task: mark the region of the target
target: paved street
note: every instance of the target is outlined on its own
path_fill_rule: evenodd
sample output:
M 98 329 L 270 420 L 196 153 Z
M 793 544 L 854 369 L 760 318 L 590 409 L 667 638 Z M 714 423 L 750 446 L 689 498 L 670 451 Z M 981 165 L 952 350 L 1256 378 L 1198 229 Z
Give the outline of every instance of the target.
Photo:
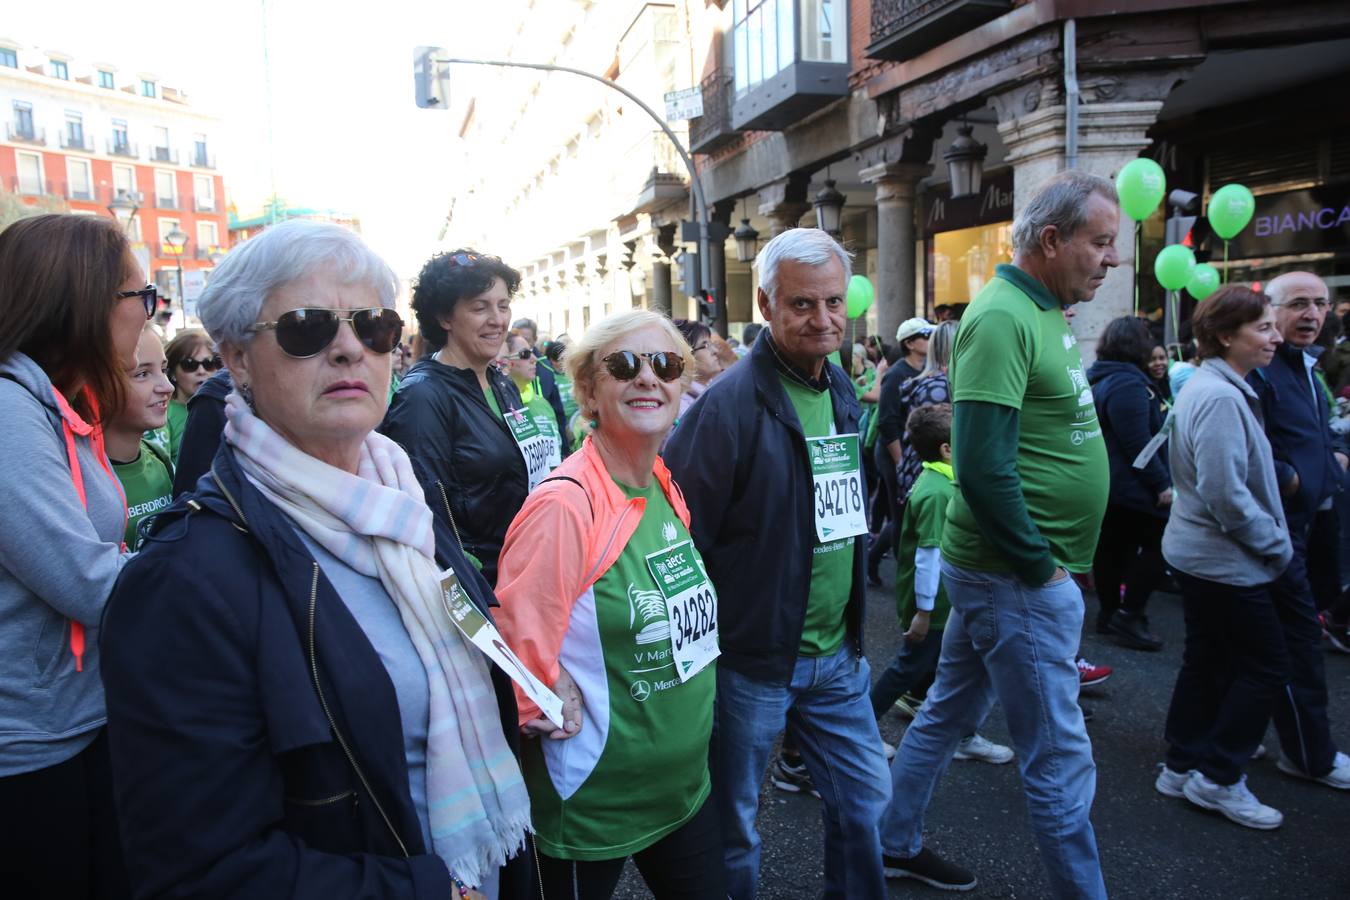
M 1288 778 L 1277 771 L 1272 757 L 1251 766 L 1250 785 L 1260 799 L 1285 813 L 1285 825 L 1275 832 L 1255 832 L 1156 793 L 1151 785 L 1163 751 L 1162 726 L 1180 656 L 1183 628 L 1179 597 L 1158 593 L 1149 610 L 1155 628 L 1168 643 L 1155 655 L 1126 650 L 1090 632 L 1084 635 L 1084 654 L 1093 661 L 1116 667 L 1110 682 L 1083 694 L 1097 716 L 1089 726 L 1098 765 L 1098 791 L 1093 815 L 1109 891 L 1114 898 L 1342 898 L 1350 896 L 1350 848 L 1346 841 L 1350 794 Z M 1040 899 L 1048 891 L 1029 830 L 1015 762 L 1002 767 L 955 761 L 934 799 L 927 822 L 930 843 L 940 852 L 976 871 L 981 883 L 972 896 Z M 767 786 L 759 820 L 765 844 L 760 897 L 769 900 L 794 900 L 819 896 L 822 889 L 820 806 L 814 798 L 785 794 Z M 875 677 L 898 647 L 901 632 L 889 590 L 869 590 L 868 655 Z M 1342 747 L 1350 746 L 1350 656 L 1326 654 L 1334 734 Z M 891 882 L 891 897 L 935 897 L 951 895 L 911 882 Z M 650 896 L 630 867 L 616 897 L 639 898 Z M 907 722 L 892 712 L 882 723 L 883 737 L 897 745 Z M 1009 742 L 998 706 L 981 732 L 995 741 Z M 1279 749 L 1272 729 L 1265 741 L 1273 753 Z M 893 570 L 888 560 L 882 575 L 889 579 Z

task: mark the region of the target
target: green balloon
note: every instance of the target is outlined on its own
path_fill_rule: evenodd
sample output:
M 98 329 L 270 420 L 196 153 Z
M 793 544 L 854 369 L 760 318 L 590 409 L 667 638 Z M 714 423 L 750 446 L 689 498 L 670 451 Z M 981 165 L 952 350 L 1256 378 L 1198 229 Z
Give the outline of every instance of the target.
M 1166 181 L 1163 169 L 1151 159 L 1137 157 L 1121 169 L 1116 178 L 1116 184 L 1122 211 L 1133 221 L 1142 221 L 1151 215 L 1161 202 L 1166 192 Z
M 1214 232 L 1224 240 L 1231 240 L 1248 225 L 1253 216 L 1255 208 L 1255 200 L 1249 189 L 1239 184 L 1229 184 L 1222 187 L 1212 195 L 1207 211 L 1208 220 Z
M 875 293 L 872 285 L 866 276 L 854 274 L 847 285 L 846 300 L 846 314 L 849 319 L 857 319 L 866 313 L 873 303 Z
M 1196 263 L 1194 255 L 1190 248 L 1177 244 L 1164 247 L 1155 260 L 1155 275 L 1160 285 L 1168 290 L 1180 290 L 1188 284 L 1196 268 Z
M 1206 263 L 1198 263 L 1195 267 L 1190 279 L 1185 286 L 1185 290 L 1198 301 L 1202 301 L 1217 290 L 1220 285 L 1220 275 L 1217 269 Z

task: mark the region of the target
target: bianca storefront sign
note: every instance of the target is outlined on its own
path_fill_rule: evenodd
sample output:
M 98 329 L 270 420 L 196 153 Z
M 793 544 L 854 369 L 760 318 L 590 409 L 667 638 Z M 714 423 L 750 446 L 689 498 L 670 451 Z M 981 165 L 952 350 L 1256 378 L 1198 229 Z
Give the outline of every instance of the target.
M 1229 254 L 1231 259 L 1251 258 L 1321 252 L 1350 251 L 1350 184 L 1333 185 L 1257 196 L 1255 213 L 1249 226 L 1230 243 Z

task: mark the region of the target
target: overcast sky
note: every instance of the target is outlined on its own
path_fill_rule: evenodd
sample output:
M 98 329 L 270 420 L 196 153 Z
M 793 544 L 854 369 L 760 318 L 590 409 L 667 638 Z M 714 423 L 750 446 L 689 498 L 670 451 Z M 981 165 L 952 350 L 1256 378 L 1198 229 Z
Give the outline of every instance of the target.
M 80 63 L 110 62 L 126 74 L 153 73 L 166 85 L 187 91 L 192 105 L 222 118 L 216 153 L 229 195 L 243 216 L 259 210 L 275 179 L 277 193 L 294 205 L 340 209 L 360 216 L 366 238 L 403 276 L 414 274 L 432 248 L 449 204 L 449 165 L 457 155 L 454 144 L 457 125 L 449 114 L 417 109 L 413 103 L 412 48 L 421 43 L 471 52 L 476 40 L 472 19 L 486 8 L 461 0 L 249 0 L 228 3 L 191 0 L 141 6 L 95 0 L 53 2 L 7 5 L 0 34 L 26 46 L 69 53 Z M 265 75 L 264 46 L 270 59 L 270 89 Z

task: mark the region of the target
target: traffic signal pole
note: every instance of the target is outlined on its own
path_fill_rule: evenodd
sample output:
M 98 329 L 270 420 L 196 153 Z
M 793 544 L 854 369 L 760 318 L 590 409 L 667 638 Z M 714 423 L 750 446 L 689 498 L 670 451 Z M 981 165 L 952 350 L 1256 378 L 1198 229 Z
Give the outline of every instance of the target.
M 712 283 L 709 247 L 710 213 L 704 192 L 692 159 L 662 117 L 640 98 L 613 80 L 580 69 L 558 65 L 492 60 L 482 60 L 462 58 L 436 58 L 429 61 L 436 63 L 534 69 L 544 71 L 569 73 L 597 81 L 623 94 L 653 119 L 670 140 L 689 172 L 691 189 L 695 202 L 699 233 L 698 246 L 700 277 L 697 293 L 702 296 L 704 291 L 713 292 L 716 306 L 715 325 L 725 338 L 728 324 L 725 299 Z

